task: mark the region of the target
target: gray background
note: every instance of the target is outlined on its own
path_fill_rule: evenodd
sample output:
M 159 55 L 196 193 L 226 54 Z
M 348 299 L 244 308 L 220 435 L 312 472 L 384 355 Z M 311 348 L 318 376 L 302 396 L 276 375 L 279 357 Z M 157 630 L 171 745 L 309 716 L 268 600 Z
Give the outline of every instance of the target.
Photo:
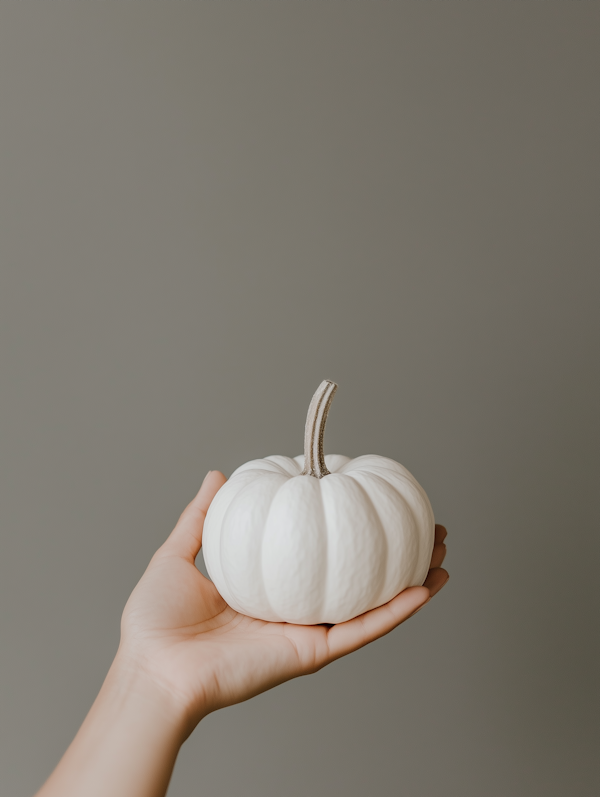
M 323 377 L 339 383 L 326 434 L 326 451 L 354 456 L 374 452 L 401 460 L 427 489 L 437 518 L 448 527 L 450 585 L 417 617 L 383 639 L 318 673 L 211 716 L 200 725 L 181 752 L 169 795 L 292 797 L 339 795 L 586 797 L 598 794 L 597 673 L 598 447 L 599 3 L 254 2 L 3 2 L 0 8 L 0 218 L 2 381 L 0 616 L 2 622 L 0 793 L 29 796 L 50 773 L 85 716 L 117 648 L 121 610 L 131 590 L 209 468 L 230 472 L 251 457 L 301 453 L 305 415 L 311 395 Z

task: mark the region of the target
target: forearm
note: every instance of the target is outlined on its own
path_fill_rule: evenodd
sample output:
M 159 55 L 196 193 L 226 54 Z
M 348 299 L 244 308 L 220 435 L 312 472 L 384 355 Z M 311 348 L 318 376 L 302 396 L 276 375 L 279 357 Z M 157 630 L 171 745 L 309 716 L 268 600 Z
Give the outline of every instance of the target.
M 164 797 L 180 747 L 189 732 L 184 713 L 169 697 L 141 674 L 124 665 L 117 655 L 95 702 L 75 738 L 55 770 L 35 797 L 148 797 Z

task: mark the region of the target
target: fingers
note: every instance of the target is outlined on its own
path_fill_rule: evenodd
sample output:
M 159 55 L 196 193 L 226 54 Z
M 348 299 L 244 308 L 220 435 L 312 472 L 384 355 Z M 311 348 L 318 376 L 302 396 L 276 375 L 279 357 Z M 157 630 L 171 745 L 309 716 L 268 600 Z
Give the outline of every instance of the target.
M 430 593 L 431 597 L 441 590 L 448 580 L 449 576 L 448 572 L 442 568 L 432 568 L 429 572 L 423 586 L 427 587 Z
M 431 559 L 430 568 L 435 568 L 440 567 L 444 560 L 446 555 L 446 547 L 444 543 L 438 543 L 434 545 Z
M 447 571 L 440 567 L 434 567 L 429 571 L 423 586 L 406 589 L 386 604 L 349 621 L 331 626 L 327 633 L 329 662 L 351 652 L 388 633 L 419 610 L 446 584 L 449 578 Z
M 200 551 L 204 521 L 209 506 L 216 493 L 226 481 L 226 477 L 219 471 L 209 471 L 205 477 L 198 493 L 182 513 L 177 524 L 161 548 L 163 552 L 180 556 L 193 562 Z
M 346 622 L 332 626 L 327 633 L 329 653 L 329 662 L 353 651 L 386 634 L 409 617 L 430 599 L 430 591 L 426 586 L 408 588 L 386 604 Z
M 435 538 L 434 540 L 435 544 L 443 542 L 447 535 L 447 530 L 443 525 L 437 524 L 435 526 Z
M 434 545 L 431 559 L 430 568 L 436 568 L 440 567 L 444 560 L 446 553 L 446 544 L 443 542 L 447 535 L 447 531 L 444 526 L 438 524 L 435 527 Z

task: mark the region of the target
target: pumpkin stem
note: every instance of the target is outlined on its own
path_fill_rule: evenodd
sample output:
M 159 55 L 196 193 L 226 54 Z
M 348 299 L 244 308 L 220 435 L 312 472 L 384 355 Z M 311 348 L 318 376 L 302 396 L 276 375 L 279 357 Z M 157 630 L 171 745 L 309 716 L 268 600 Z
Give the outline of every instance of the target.
M 304 450 L 304 468 L 301 475 L 310 475 L 318 478 L 322 478 L 330 473 L 325 464 L 323 449 L 323 440 L 326 421 L 333 396 L 337 388 L 337 384 L 325 379 L 319 386 L 312 398 L 309 408 L 305 427 Z

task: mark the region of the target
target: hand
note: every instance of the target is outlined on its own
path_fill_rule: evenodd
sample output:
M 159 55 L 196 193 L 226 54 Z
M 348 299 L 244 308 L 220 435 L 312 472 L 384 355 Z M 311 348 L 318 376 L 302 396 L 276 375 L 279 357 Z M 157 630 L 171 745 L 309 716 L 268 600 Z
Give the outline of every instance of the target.
M 342 624 L 309 626 L 259 621 L 238 613 L 225 603 L 210 580 L 204 577 L 194 564 L 201 547 L 204 518 L 213 497 L 227 479 L 218 471 L 210 471 L 198 494 L 184 511 L 171 535 L 156 553 L 125 607 L 122 619 L 122 639 L 118 656 L 135 670 L 140 671 L 176 701 L 186 715 L 189 733 L 202 717 L 216 709 L 242 701 L 297 676 L 315 672 L 332 661 L 351 652 L 384 635 L 418 611 L 448 581 L 448 573 L 440 567 L 445 556 L 445 527 L 436 526 L 431 568 L 423 586 L 406 589 L 386 604 Z
M 431 567 L 424 586 L 406 589 L 389 603 L 339 625 L 306 626 L 258 621 L 233 611 L 220 596 L 213 584 L 196 569 L 195 559 L 200 550 L 204 518 L 213 497 L 226 480 L 219 471 L 209 472 L 197 496 L 186 508 L 173 532 L 154 556 L 123 611 L 120 648 L 97 697 L 76 736 L 49 778 L 38 793 L 38 797 L 105 797 L 164 797 L 180 746 L 203 716 L 218 708 L 239 702 L 296 676 L 309 673 L 387 633 L 417 611 L 444 585 L 449 575 L 440 567 L 445 555 L 445 528 L 437 525 Z

